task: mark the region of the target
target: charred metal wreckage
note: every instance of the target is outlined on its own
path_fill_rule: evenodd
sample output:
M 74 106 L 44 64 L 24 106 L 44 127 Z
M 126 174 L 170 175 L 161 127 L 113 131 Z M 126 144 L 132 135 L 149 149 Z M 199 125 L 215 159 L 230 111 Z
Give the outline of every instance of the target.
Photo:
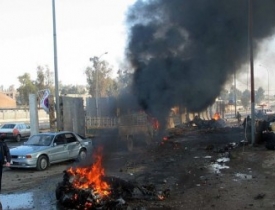
M 134 200 L 156 200 L 160 201 L 169 197 L 170 193 L 170 189 L 162 190 L 157 190 L 154 185 L 140 185 L 134 182 L 128 181 L 115 177 L 109 177 L 104 175 L 104 170 L 101 166 L 100 159 L 91 166 L 85 167 L 71 168 L 65 171 L 63 175 L 63 180 L 57 184 L 56 191 L 56 198 L 59 204 L 67 209 L 104 210 L 126 210 L 129 205 L 127 201 Z

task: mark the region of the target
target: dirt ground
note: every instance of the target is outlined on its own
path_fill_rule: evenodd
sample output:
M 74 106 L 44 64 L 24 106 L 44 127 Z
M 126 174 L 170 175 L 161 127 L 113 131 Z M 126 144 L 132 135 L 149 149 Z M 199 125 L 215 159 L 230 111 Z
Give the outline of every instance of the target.
M 275 156 L 274 151 L 266 150 L 264 144 L 253 146 L 241 143 L 245 138 L 242 127 L 232 124 L 224 128 L 214 129 L 179 129 L 172 131 L 177 134 L 166 141 L 159 141 L 147 148 L 137 148 L 131 153 L 115 149 L 107 145 L 103 157 L 103 165 L 105 169 L 106 176 L 115 176 L 128 181 L 137 183 L 141 185 L 151 185 L 156 187 L 159 191 L 170 190 L 170 195 L 163 200 L 153 199 L 137 199 L 126 201 L 128 205 L 128 210 L 141 209 L 145 210 L 164 209 L 168 210 L 189 209 L 196 210 L 221 209 L 225 210 L 252 209 L 275 209 L 275 191 L 274 187 L 275 169 Z M 63 170 L 76 163 L 70 162 L 65 163 L 51 166 L 48 170 L 41 172 L 33 170 L 12 170 L 8 168 L 4 169 L 3 177 L 2 192 L 8 194 L 34 189 L 38 189 L 43 193 L 50 194 L 51 204 L 55 207 L 56 203 L 54 196 L 57 183 L 62 180 Z

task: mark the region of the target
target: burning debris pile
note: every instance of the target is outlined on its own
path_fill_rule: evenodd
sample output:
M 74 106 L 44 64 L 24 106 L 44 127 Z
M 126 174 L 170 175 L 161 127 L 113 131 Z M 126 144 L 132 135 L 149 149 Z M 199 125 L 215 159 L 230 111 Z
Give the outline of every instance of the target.
M 71 168 L 65 171 L 64 170 L 63 180 L 57 185 L 56 192 L 56 198 L 61 205 L 67 208 L 74 209 L 96 210 L 99 209 L 103 210 L 106 209 L 120 210 L 127 209 L 128 205 L 127 200 L 143 199 L 146 200 L 163 200 L 169 196 L 169 190 L 159 191 L 156 189 L 154 185 L 139 185 L 135 182 L 131 182 L 115 177 L 111 177 L 105 176 L 104 171 L 101 165 L 101 156 L 98 156 L 95 164 L 89 167 L 85 167 Z
M 219 117 L 217 118 L 213 118 L 210 120 L 206 120 L 202 119 L 198 116 L 195 116 L 193 120 L 189 121 L 189 122 L 178 125 L 173 128 L 168 129 L 168 134 L 162 139 L 165 140 L 165 141 L 171 139 L 179 137 L 184 137 L 184 136 L 192 134 L 193 132 L 197 132 L 198 128 L 201 132 L 212 132 L 210 131 L 217 132 L 228 132 L 228 130 L 232 130 L 231 126 L 230 128 L 229 128 L 224 120 Z
M 206 120 L 202 119 L 198 116 L 195 116 L 193 120 L 190 122 L 193 126 L 193 124 L 199 128 L 200 129 L 205 129 L 203 128 L 210 129 L 221 128 L 226 126 L 226 124 L 224 120 L 223 120 L 219 117 L 213 116 L 215 117 L 210 120 Z

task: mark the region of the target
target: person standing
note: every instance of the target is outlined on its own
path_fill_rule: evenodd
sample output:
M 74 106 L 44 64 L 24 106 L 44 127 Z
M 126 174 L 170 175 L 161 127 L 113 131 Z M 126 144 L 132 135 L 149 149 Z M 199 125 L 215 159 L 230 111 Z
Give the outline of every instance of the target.
M 9 148 L 4 140 L 0 140 L 0 194 L 1 192 L 2 176 L 3 166 L 7 166 L 8 167 L 10 166 L 11 158 Z
M 241 115 L 238 111 L 237 113 L 237 117 L 236 115 L 238 122 L 239 123 L 241 123 Z

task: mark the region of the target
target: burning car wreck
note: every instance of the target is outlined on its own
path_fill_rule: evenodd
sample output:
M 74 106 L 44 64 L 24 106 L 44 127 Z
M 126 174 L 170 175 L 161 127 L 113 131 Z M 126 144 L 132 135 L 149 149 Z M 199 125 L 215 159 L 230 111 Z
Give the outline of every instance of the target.
M 93 210 L 102 209 L 111 210 L 109 209 L 120 210 L 126 209 L 129 205 L 126 201 L 139 199 L 150 200 L 163 200 L 169 197 L 170 189 L 161 190 L 157 190 L 154 185 L 140 185 L 133 181 L 127 181 L 120 178 L 109 176 L 105 176 L 105 173 L 101 163 L 101 156 L 96 156 L 96 162 L 90 166 L 71 168 L 64 171 L 63 180 L 59 182 L 56 188 L 56 198 L 61 206 L 72 209 L 89 209 Z
M 189 125 L 194 125 L 198 127 L 200 129 L 206 128 L 207 129 L 212 129 L 225 127 L 226 125 L 224 120 L 220 118 L 220 116 L 216 113 L 213 117 L 212 119 L 208 120 L 201 119 L 200 117 L 196 115 L 193 120 L 192 119 L 189 123 Z

